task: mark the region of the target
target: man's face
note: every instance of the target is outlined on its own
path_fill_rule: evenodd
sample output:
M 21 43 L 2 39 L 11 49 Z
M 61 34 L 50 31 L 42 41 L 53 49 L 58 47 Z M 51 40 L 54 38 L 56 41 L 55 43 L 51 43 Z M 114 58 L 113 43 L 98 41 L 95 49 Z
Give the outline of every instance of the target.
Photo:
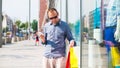
M 49 11 L 48 14 L 48 16 L 50 20 L 53 24 L 55 24 L 59 21 L 57 12 L 55 11 Z

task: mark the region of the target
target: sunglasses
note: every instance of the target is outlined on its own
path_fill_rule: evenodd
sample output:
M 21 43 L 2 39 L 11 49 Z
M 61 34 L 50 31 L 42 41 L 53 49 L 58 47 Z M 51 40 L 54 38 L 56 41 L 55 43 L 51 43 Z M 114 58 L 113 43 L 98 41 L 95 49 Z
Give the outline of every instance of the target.
M 49 18 L 50 20 L 55 19 L 58 17 L 56 16 Z

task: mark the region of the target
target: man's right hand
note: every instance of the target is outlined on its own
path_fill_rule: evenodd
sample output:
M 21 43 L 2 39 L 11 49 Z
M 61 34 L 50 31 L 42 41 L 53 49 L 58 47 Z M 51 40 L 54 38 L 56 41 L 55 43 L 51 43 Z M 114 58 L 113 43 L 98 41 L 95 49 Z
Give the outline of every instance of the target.
M 42 42 L 45 43 L 45 37 L 43 33 L 40 33 L 39 35 Z

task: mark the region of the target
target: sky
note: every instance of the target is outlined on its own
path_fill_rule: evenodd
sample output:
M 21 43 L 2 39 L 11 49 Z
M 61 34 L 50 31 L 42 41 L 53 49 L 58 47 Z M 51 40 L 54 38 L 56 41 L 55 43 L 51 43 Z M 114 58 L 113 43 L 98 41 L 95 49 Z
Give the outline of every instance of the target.
M 21 20 L 23 22 L 29 21 L 29 0 L 3 0 L 2 7 L 2 11 L 5 15 L 6 14 L 11 18 L 12 18 L 13 21 L 17 20 Z M 39 0 L 31 0 L 31 21 L 34 19 L 38 20 L 39 14 Z
M 2 7 L 3 14 L 4 12 L 6 14 L 14 20 L 12 21 L 19 20 L 20 20 L 24 22 L 29 21 L 29 0 L 3 0 Z M 39 0 L 31 0 L 31 22 L 33 19 L 37 19 L 38 21 L 39 13 Z M 90 13 L 88 12 L 92 10 L 95 9 L 95 0 L 82 0 L 83 2 L 83 14 L 85 14 Z M 74 7 L 78 6 L 76 5 L 72 6 Z
M 82 6 L 83 11 L 83 15 L 86 14 L 88 14 L 90 10 L 91 12 L 94 8 L 95 10 L 95 0 L 81 0 L 83 1 L 83 5 L 82 3 L 83 7 Z

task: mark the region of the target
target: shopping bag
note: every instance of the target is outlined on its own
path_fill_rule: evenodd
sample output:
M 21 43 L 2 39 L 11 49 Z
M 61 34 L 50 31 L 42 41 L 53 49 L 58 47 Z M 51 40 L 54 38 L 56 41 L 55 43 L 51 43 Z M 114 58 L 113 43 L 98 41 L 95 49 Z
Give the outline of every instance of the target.
M 71 47 L 67 57 L 66 66 L 66 68 L 78 68 L 78 59 L 74 51 L 74 49 L 75 48 Z
M 66 68 L 70 68 L 70 50 L 67 57 L 66 66 Z
M 111 47 L 111 52 L 112 64 L 114 66 L 120 66 L 120 55 L 117 47 Z
M 73 47 L 71 47 L 70 50 L 70 68 L 78 68 L 78 59 L 76 55 Z

